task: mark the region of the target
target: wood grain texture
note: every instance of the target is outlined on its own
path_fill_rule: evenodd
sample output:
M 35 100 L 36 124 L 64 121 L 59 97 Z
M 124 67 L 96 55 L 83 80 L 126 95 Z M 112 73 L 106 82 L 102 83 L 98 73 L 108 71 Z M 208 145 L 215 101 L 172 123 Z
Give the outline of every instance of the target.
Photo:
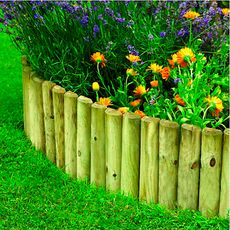
M 227 216 L 228 209 L 230 209 L 230 198 L 229 200 L 230 192 L 230 151 L 229 147 L 230 137 L 230 129 L 225 129 L 224 134 L 223 146 L 222 159 L 222 163 L 221 182 L 221 187 L 220 200 L 219 215 L 222 217 L 226 218 Z
M 77 121 L 78 119 L 77 126 L 77 178 L 81 179 L 82 180 L 90 180 L 90 168 L 91 146 L 91 121 L 90 123 L 91 117 L 91 110 L 92 100 L 88 98 L 83 96 L 79 96 L 78 98 L 77 107 Z
M 107 190 L 116 192 L 120 191 L 121 179 L 121 169 L 122 147 L 122 115 L 119 111 L 112 109 L 108 108 L 105 112 L 105 141 L 106 163 L 106 188 Z
M 159 139 L 159 195 L 158 200 L 159 198 L 159 203 L 166 207 L 171 209 L 174 208 L 177 200 L 177 190 L 178 168 L 178 164 L 179 142 L 179 125 L 175 122 L 164 120 L 160 120 Z
M 159 165 L 159 122 L 160 120 L 156 118 L 144 117 L 141 121 L 141 141 L 140 164 L 140 179 L 139 194 L 139 198 L 148 202 L 152 202 L 157 203 L 158 201 L 158 187 Z
M 56 164 L 60 169 L 64 170 L 65 162 L 65 157 L 64 148 L 65 150 L 64 143 L 64 97 L 65 89 L 60 86 L 57 85 L 53 87 L 52 92 L 53 100 L 54 118 L 55 136 L 56 156 Z
M 178 180 L 177 202 L 179 207 L 185 209 L 190 209 L 197 210 L 198 207 L 199 189 L 200 154 L 201 148 L 201 131 L 200 127 L 195 126 L 187 124 L 183 124 L 181 128 L 181 136 L 179 156 Z
M 91 169 L 90 182 L 97 185 L 98 186 L 104 186 L 105 188 L 106 182 L 106 166 L 105 145 L 105 111 L 107 107 L 96 103 L 93 103 L 91 109 Z
M 136 197 L 140 196 L 139 195 L 138 190 L 139 192 L 139 168 L 140 146 L 140 117 L 134 114 L 129 113 L 125 113 L 123 117 L 122 136 L 122 154 L 121 177 L 121 188 L 122 192 L 126 195 L 130 195 Z
M 220 181 L 221 163 L 222 141 L 222 133 L 220 130 L 209 128 L 205 128 L 202 132 L 201 160 L 200 180 L 199 201 L 199 209 L 204 216 L 208 217 L 216 215 L 219 213 L 220 187 Z
M 46 155 L 48 159 L 54 163 L 56 163 L 56 157 L 55 138 L 54 118 L 53 108 L 53 104 L 52 89 L 56 84 L 49 81 L 44 81 L 42 85 L 43 104 L 44 116 L 45 139 L 46 147 Z
M 77 124 L 77 94 L 69 91 L 64 94 L 64 129 L 65 149 L 65 170 L 71 177 L 76 178 L 77 176 Z

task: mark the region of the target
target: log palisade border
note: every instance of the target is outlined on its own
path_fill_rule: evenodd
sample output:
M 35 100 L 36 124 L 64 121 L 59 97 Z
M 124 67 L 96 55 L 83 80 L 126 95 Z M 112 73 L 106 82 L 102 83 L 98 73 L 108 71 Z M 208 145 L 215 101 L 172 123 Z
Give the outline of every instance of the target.
M 178 207 L 186 209 L 200 210 L 204 216 L 217 216 L 226 217 L 229 209 L 229 129 L 226 129 L 223 134 L 220 130 L 209 128 L 201 129 L 194 125 L 184 124 L 180 128 L 177 123 L 156 118 L 146 117 L 142 118 L 131 113 L 122 114 L 116 110 L 95 103 L 90 99 L 65 90 L 61 87 L 51 82 L 41 80 L 31 69 L 25 56 L 22 57 L 23 72 L 24 128 L 26 134 L 36 149 L 43 151 L 49 160 L 74 178 L 90 181 L 98 186 L 103 186 L 110 191 L 121 191 L 127 195 L 131 195 L 147 202 L 159 203 L 168 208 Z

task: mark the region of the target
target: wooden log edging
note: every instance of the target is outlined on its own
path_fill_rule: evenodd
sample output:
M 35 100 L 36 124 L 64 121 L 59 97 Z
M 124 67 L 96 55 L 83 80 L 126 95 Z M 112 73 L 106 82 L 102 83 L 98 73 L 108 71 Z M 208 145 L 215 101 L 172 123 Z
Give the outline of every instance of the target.
M 27 62 L 23 58 L 23 75 L 24 125 L 25 133 L 30 139 L 35 148 L 41 150 L 46 153 L 48 159 L 55 163 L 58 167 L 64 170 L 72 177 L 76 177 L 81 180 L 87 180 L 99 186 L 104 186 L 109 191 L 121 191 L 126 195 L 131 195 L 147 202 L 159 203 L 169 208 L 179 207 L 186 209 L 199 209 L 203 215 L 208 217 L 218 215 L 226 217 L 230 207 L 229 202 L 229 129 L 224 130 L 224 136 L 221 130 L 206 128 L 202 130 L 196 126 L 184 124 L 180 129 L 178 123 L 147 117 L 141 118 L 135 114 L 127 113 L 122 115 L 119 111 L 93 103 L 91 99 L 82 96 L 78 97 L 75 93 L 67 92 L 61 87 L 50 82 L 41 80 L 36 74 L 32 72 Z

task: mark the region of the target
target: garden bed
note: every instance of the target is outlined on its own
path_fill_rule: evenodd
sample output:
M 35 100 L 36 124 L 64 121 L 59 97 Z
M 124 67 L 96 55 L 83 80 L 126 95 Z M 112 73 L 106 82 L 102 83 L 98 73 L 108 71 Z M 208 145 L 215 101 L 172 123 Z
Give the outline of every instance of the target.
M 229 206 L 229 173 L 229 129 L 221 130 L 210 128 L 201 129 L 195 125 L 184 124 L 180 127 L 177 123 L 147 116 L 143 117 L 128 112 L 123 114 L 116 110 L 94 102 L 89 98 L 75 94 L 49 81 L 41 80 L 31 69 L 25 57 L 22 58 L 23 70 L 24 121 L 25 132 L 34 146 L 45 153 L 49 159 L 64 171 L 72 176 L 81 180 L 87 180 L 110 191 L 121 191 L 127 195 L 131 195 L 147 202 L 159 203 L 169 208 L 179 207 L 199 210 L 206 216 L 218 215 L 226 217 Z

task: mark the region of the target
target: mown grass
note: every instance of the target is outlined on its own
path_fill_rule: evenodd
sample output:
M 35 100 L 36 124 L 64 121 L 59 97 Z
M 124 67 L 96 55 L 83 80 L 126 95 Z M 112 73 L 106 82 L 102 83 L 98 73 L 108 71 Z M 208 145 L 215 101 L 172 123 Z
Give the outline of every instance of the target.
M 11 43 L 7 35 L 0 33 L 0 75 L 1 79 L 0 102 L 0 229 L 228 229 L 228 220 L 220 218 L 207 219 L 201 216 L 199 212 L 185 210 L 169 211 L 164 209 L 158 205 L 148 205 L 140 202 L 130 197 L 125 197 L 121 194 L 112 194 L 108 193 L 102 188 L 96 188 L 86 183 L 71 179 L 45 158 L 44 154 L 35 150 L 25 136 L 23 131 L 22 112 L 22 90 L 21 75 L 20 54 Z

